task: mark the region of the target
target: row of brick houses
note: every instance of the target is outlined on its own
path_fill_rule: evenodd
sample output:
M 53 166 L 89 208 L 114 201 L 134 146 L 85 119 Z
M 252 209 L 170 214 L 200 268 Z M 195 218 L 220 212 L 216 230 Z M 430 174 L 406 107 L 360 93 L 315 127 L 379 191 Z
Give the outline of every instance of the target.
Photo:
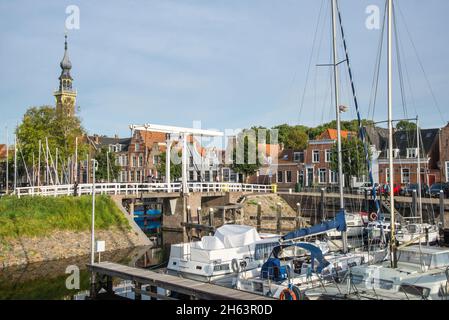
M 336 130 L 328 129 L 315 140 L 309 140 L 306 150 L 280 150 L 277 166 L 261 168 L 257 176 L 264 175 L 263 181 L 267 180 L 271 183 L 277 183 L 280 189 L 293 188 L 298 184 L 304 187 L 319 186 L 330 186 L 338 184 L 338 174 L 331 169 L 331 151 L 337 140 Z M 437 182 L 449 182 L 449 124 L 441 129 L 420 129 L 420 146 L 419 161 L 421 169 L 420 176 L 422 182 L 431 185 Z M 417 133 L 413 131 L 396 131 L 393 138 L 394 142 L 394 184 L 403 185 L 417 183 L 418 179 L 418 154 Z M 388 130 L 376 127 L 367 129 L 367 133 L 371 146 L 372 159 L 371 163 L 374 182 L 380 184 L 385 184 L 389 178 L 388 139 Z M 365 182 L 366 177 L 352 177 L 350 187 L 359 185 Z M 355 133 L 343 131 L 342 138 L 352 138 L 357 137 Z M 250 180 L 255 181 L 254 177 Z
M 336 186 L 338 182 L 338 175 L 331 167 L 331 152 L 337 140 L 337 132 L 333 129 L 328 129 L 315 139 L 309 141 L 305 150 L 284 149 L 281 145 L 258 145 L 259 151 L 267 155 L 274 155 L 277 159 L 271 159 L 253 175 L 248 177 L 233 171 L 225 158 L 225 151 L 214 147 L 208 148 L 202 146 L 198 140 L 191 137 L 188 141 L 188 181 L 197 181 L 212 182 L 216 181 L 231 182 L 244 182 L 262 184 L 277 184 L 281 190 L 294 188 L 298 185 L 303 187 L 324 186 Z M 158 172 L 159 157 L 166 149 L 166 135 L 162 133 L 135 131 L 131 138 L 106 137 L 94 135 L 87 137 L 94 151 L 106 146 L 110 152 L 115 154 L 116 164 L 121 168 L 118 176 L 110 179 L 119 182 L 165 181 L 165 172 Z M 421 129 L 420 151 L 421 181 L 430 185 L 436 182 L 449 182 L 449 125 L 440 129 Z M 418 183 L 418 160 L 417 137 L 416 132 L 396 131 L 394 135 L 394 156 L 395 184 L 405 185 L 409 183 Z M 388 130 L 381 128 L 367 128 L 367 134 L 371 145 L 373 178 L 375 183 L 384 184 L 388 178 Z M 85 165 L 81 165 L 79 182 L 86 182 L 90 179 L 85 173 Z M 357 138 L 357 133 L 342 131 L 342 138 L 347 139 Z M 364 183 L 365 177 L 352 178 L 350 187 Z M 173 148 L 179 148 L 176 141 Z

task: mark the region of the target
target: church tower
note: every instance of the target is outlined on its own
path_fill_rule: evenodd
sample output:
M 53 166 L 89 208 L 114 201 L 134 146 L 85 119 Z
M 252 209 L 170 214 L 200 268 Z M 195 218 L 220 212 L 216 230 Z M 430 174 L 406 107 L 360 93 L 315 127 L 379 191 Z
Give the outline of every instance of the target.
M 62 115 L 67 115 L 74 116 L 75 114 L 76 97 L 77 93 L 72 87 L 73 78 L 71 77 L 70 72 L 72 65 L 68 56 L 67 35 L 65 35 L 65 50 L 63 58 L 60 64 L 62 70 L 61 74 L 59 78 L 59 88 L 54 94 L 56 101 L 56 110 L 57 114 Z

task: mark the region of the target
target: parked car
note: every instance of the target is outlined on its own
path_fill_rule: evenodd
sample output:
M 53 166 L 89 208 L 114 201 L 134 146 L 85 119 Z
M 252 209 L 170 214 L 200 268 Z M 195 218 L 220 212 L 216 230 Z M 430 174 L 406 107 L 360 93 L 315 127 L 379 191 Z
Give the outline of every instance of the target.
M 429 190 L 429 193 L 431 197 L 439 197 L 441 189 L 442 190 L 443 190 L 446 197 L 448 197 L 449 195 L 449 183 L 436 183 L 432 185 Z
M 412 195 L 414 190 L 416 190 L 417 193 L 419 189 L 419 184 L 407 184 L 406 186 L 401 189 L 400 195 L 403 196 L 410 196 Z M 421 188 L 422 192 L 424 191 L 424 189 L 423 187 Z M 421 193 L 423 194 L 425 193 Z
M 384 185 L 381 185 L 379 188 L 379 194 L 381 195 L 385 195 L 385 194 L 389 195 L 390 193 L 388 189 L 386 187 L 388 186 Z M 394 194 L 395 196 L 399 196 L 401 192 L 401 188 L 402 189 L 400 184 L 394 184 Z

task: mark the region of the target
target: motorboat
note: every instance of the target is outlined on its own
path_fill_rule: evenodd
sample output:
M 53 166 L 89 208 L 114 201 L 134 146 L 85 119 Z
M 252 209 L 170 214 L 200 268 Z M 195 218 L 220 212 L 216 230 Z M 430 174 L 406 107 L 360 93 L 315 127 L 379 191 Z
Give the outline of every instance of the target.
M 268 257 L 274 247 L 278 246 L 280 236 L 272 234 L 259 234 L 254 227 L 242 225 L 224 225 L 215 231 L 213 236 L 203 236 L 200 241 L 176 244 L 171 245 L 170 255 L 167 270 L 168 274 L 176 275 L 203 282 L 211 282 L 219 284 L 225 284 L 232 280 L 231 278 L 240 270 L 251 270 L 260 267 Z
M 437 226 L 426 223 L 412 223 L 402 227 L 401 229 L 397 231 L 396 236 L 397 241 L 401 244 L 417 244 L 421 243 L 428 244 L 433 244 L 438 243 L 439 239 L 439 230 Z
M 397 250 L 397 268 L 392 268 L 389 261 L 377 264 L 352 267 L 341 284 L 331 284 L 306 290 L 303 294 L 309 299 L 321 299 L 338 300 L 342 299 L 359 300 L 448 300 L 449 260 L 449 249 L 436 247 L 414 245 Z
M 347 232 L 347 237 L 362 237 L 363 235 L 363 231 L 367 223 L 363 218 L 362 214 L 356 213 L 345 213 L 345 217 L 347 229 L 346 234 Z M 335 230 L 333 230 L 326 233 L 329 238 L 340 238 L 342 233 Z
M 273 250 L 273 258 L 268 259 L 266 263 L 260 268 L 240 273 L 235 282 L 236 289 L 279 299 L 299 300 L 302 299 L 302 292 L 307 289 L 328 283 L 332 283 L 340 281 L 351 267 L 360 266 L 370 261 L 370 257 L 367 252 L 335 253 L 328 253 L 314 261 L 318 257 L 312 252 L 297 247 L 302 245 L 312 249 L 315 245 L 315 250 L 320 251 L 316 244 L 306 243 L 296 243 L 288 250 L 282 249 L 282 253 L 279 253 L 278 247 Z

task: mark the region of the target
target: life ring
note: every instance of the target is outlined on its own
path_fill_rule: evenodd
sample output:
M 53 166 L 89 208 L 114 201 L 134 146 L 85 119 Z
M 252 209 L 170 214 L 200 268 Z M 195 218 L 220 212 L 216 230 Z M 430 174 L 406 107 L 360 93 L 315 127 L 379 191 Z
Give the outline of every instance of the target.
M 235 273 L 239 273 L 240 269 L 240 266 L 238 260 L 234 258 L 233 260 L 232 258 L 231 265 L 232 271 Z
M 373 212 L 370 214 L 370 217 L 372 221 L 376 221 L 378 218 L 378 217 L 377 213 Z
M 280 294 L 279 300 L 303 300 L 303 295 L 299 288 L 295 286 L 290 287 L 292 288 L 285 288 Z

